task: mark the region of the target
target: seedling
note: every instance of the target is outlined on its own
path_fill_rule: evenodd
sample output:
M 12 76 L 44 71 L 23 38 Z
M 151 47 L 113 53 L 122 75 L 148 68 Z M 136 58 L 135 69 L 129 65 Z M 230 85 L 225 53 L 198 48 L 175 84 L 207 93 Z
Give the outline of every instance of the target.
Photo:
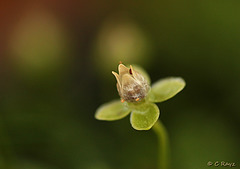
M 158 107 L 155 103 L 163 102 L 171 98 L 181 91 L 185 86 L 185 81 L 180 77 L 170 77 L 162 79 L 156 82 L 150 87 L 151 82 L 148 75 L 141 67 L 137 66 L 131 66 L 131 64 L 129 69 L 120 62 L 118 69 L 119 74 L 113 71 L 112 73 L 115 77 L 117 81 L 117 90 L 121 99 L 119 100 L 114 100 L 103 105 L 98 108 L 95 114 L 95 118 L 99 120 L 112 121 L 121 119 L 125 117 L 130 114 L 130 122 L 133 128 L 137 130 L 149 130 L 152 128 L 156 133 L 158 137 L 160 146 L 159 147 L 159 169 L 168 169 L 168 159 L 169 153 L 168 146 L 168 138 L 167 133 L 163 125 L 159 119 L 160 111 Z

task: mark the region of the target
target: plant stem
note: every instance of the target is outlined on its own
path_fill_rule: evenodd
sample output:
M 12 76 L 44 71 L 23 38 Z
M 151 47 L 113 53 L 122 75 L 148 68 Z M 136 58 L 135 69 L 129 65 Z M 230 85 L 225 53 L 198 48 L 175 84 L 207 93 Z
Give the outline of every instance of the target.
M 160 120 L 159 120 L 154 124 L 153 129 L 156 134 L 158 138 L 159 145 L 158 150 L 159 155 L 158 162 L 159 160 L 158 166 L 159 164 L 159 169 L 169 169 L 169 151 L 169 144 L 168 135 L 166 130 L 164 126 Z

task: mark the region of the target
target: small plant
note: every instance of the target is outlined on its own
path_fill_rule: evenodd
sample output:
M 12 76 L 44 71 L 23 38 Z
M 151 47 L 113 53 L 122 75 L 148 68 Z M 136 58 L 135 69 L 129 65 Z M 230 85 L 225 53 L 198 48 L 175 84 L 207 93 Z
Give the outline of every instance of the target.
M 117 81 L 117 89 L 121 100 L 115 100 L 102 105 L 97 110 L 95 114 L 95 118 L 99 120 L 113 121 L 121 119 L 130 114 L 130 122 L 133 128 L 137 130 L 148 130 L 152 128 L 156 133 L 158 137 L 160 146 L 159 147 L 159 169 L 168 169 L 168 138 L 167 133 L 163 125 L 159 119 L 160 111 L 158 107 L 155 103 L 162 102 L 167 100 L 171 98 L 181 91 L 185 86 L 185 82 L 182 78 L 178 77 L 170 77 L 162 79 L 156 82 L 150 88 L 150 79 L 148 75 L 141 67 L 137 66 L 131 66 L 128 68 L 122 64 L 119 64 L 118 68 L 119 74 L 112 72 L 115 77 Z

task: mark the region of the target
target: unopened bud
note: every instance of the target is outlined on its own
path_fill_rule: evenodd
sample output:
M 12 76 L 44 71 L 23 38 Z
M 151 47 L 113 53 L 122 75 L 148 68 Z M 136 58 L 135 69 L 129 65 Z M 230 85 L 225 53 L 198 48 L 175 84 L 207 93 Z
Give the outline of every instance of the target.
M 117 83 L 117 89 L 119 94 L 123 101 L 124 100 L 130 102 L 136 102 L 140 101 L 146 97 L 150 88 L 148 83 L 146 79 L 143 76 L 143 75 L 133 69 L 133 68 L 130 64 L 130 68 L 128 68 L 122 64 L 119 64 L 118 68 L 119 74 L 115 73 L 117 72 L 112 72 L 115 77 L 116 77 Z

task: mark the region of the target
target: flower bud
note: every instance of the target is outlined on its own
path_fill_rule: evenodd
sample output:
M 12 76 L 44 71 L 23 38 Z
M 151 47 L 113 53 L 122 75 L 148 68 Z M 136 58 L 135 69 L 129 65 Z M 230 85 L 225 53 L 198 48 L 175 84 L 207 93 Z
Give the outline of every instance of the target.
M 147 81 L 143 76 L 143 75 L 133 69 L 133 68 L 130 64 L 130 69 L 123 65 L 124 64 L 119 64 L 118 68 L 119 74 L 115 73 L 117 72 L 112 71 L 113 75 L 116 77 L 117 83 L 117 89 L 119 94 L 122 99 L 122 103 L 124 101 L 133 102 L 140 101 L 145 98 L 148 93 L 149 89 L 150 89 L 149 85 Z

